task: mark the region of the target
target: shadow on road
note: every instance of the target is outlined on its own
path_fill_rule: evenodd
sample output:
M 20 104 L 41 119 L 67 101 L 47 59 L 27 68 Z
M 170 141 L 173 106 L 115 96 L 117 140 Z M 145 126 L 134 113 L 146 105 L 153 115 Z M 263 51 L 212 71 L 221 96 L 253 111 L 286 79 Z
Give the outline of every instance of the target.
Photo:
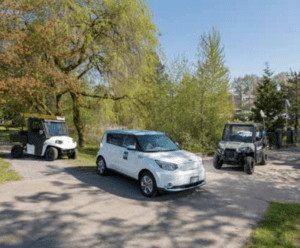
M 132 247 L 212 247 L 243 247 L 243 241 L 249 234 L 251 230 L 261 218 L 268 205 L 268 201 L 283 201 L 290 202 L 299 200 L 299 186 L 280 184 L 274 181 L 263 173 L 250 176 L 244 174 L 243 168 L 226 166 L 219 171 L 214 169 L 215 174 L 227 173 L 221 177 L 200 189 L 170 194 L 163 194 L 158 197 L 148 199 L 141 195 L 138 182 L 118 174 L 114 173 L 104 177 L 98 175 L 95 166 L 88 166 L 75 168 L 70 166 L 62 167 L 58 170 L 49 164 L 44 164 L 46 168 L 53 169 L 53 173 L 45 172 L 45 182 L 47 190 L 38 190 L 33 194 L 29 194 L 21 190 L 12 193 L 6 200 L 0 199 L 0 247 Z M 40 160 L 40 158 L 24 156 L 24 160 Z

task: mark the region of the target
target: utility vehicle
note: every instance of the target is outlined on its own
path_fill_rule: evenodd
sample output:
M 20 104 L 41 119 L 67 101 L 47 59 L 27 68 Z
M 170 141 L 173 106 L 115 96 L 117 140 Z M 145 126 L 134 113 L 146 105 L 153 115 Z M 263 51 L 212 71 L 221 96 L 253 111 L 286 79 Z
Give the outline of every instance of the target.
M 46 160 L 52 161 L 58 158 L 58 156 L 67 155 L 71 159 L 77 159 L 77 148 L 76 150 L 77 143 L 70 137 L 64 117 L 60 117 L 56 116 L 48 115 L 22 114 L 23 118 L 28 118 L 28 131 L 23 131 L 23 127 L 20 133 L 10 134 L 10 141 L 15 142 L 21 143 L 21 145 L 14 145 L 11 150 L 12 158 L 21 158 L 24 151 L 28 154 L 39 156 L 45 156 Z
M 213 164 L 216 169 L 221 169 L 223 164 L 238 165 L 244 167 L 244 171 L 248 174 L 252 174 L 254 172 L 255 164 L 259 164 L 263 165 L 267 164 L 268 155 L 267 152 L 268 144 L 267 146 L 266 134 L 265 130 L 262 124 L 256 123 L 229 123 L 225 125 L 222 139 L 214 156 L 213 160 Z

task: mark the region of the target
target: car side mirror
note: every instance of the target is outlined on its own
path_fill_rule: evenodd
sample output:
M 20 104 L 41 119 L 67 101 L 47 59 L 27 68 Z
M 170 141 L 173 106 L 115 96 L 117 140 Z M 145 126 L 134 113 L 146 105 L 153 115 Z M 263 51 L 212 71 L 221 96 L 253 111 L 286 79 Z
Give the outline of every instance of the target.
M 136 150 L 136 146 L 132 145 L 128 145 L 127 148 L 127 150 Z
M 42 135 L 43 135 L 44 131 L 43 130 L 39 130 L 39 134 Z

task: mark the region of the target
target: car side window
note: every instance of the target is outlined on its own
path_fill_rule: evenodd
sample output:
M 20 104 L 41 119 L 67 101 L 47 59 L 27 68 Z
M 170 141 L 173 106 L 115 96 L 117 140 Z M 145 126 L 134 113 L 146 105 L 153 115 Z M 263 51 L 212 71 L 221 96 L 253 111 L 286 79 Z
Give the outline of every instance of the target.
M 262 139 L 263 135 L 263 128 L 258 128 L 256 132 L 256 141 L 260 141 Z
M 112 144 L 118 146 L 122 146 L 123 140 L 123 136 L 119 134 L 108 134 L 107 137 L 107 142 L 108 144 Z
M 132 136 L 127 135 L 129 136 L 125 136 L 124 142 L 123 146 L 126 147 L 131 146 L 135 146 L 135 148 L 137 144 L 135 136 L 130 135 Z
M 43 130 L 42 123 L 39 121 L 33 121 L 31 124 L 31 132 L 34 133 L 39 133 L 40 130 Z

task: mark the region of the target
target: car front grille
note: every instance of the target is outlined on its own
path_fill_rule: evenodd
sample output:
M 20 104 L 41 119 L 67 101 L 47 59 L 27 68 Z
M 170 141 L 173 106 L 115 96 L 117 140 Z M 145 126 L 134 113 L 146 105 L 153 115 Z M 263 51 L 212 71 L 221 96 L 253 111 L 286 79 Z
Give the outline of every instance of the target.
M 233 149 L 226 149 L 225 152 L 226 157 L 230 158 L 234 158 L 235 156 L 235 151 L 237 150 Z
M 205 181 L 203 180 L 197 182 L 196 183 L 183 185 L 179 186 L 173 186 L 172 189 L 185 189 L 198 185 L 203 183 Z
M 183 171 L 185 171 L 197 169 L 199 168 L 199 166 L 197 162 L 187 162 L 189 163 L 185 163 L 180 165 L 180 169 Z

